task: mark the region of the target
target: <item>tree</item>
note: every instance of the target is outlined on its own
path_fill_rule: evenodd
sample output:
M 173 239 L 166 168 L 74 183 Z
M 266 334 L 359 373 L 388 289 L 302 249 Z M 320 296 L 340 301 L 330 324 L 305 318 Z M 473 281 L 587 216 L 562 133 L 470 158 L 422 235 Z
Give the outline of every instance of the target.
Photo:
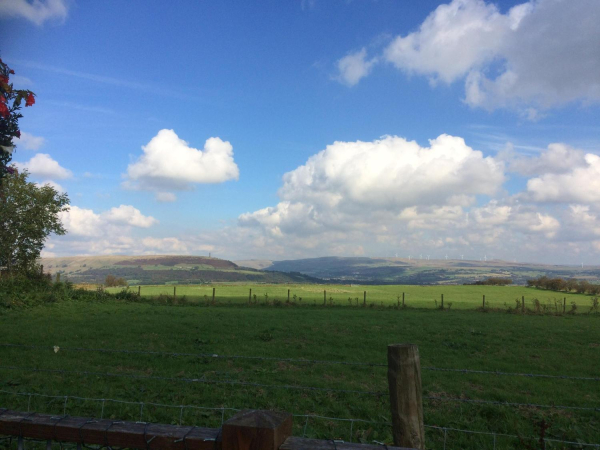
M 10 75 L 14 74 L 14 70 L 10 69 L 0 58 L 0 183 L 6 174 L 11 173 L 15 169 L 8 166 L 15 148 L 13 141 L 14 138 L 20 138 L 21 134 L 18 125 L 18 120 L 23 116 L 20 112 L 22 100 L 25 100 L 25 107 L 35 105 L 35 94 L 28 90 L 20 90 L 14 89 L 13 85 L 10 81 Z
M 66 231 L 60 220 L 59 213 L 68 210 L 69 200 L 67 194 L 60 194 L 53 187 L 46 185 L 39 187 L 33 183 L 27 181 L 28 171 L 19 172 L 12 166 L 5 176 L 0 187 L 0 268 L 4 267 L 10 273 L 17 272 L 27 272 L 34 267 L 46 240 L 50 234 L 64 235 Z
M 125 279 L 121 278 L 117 278 L 116 276 L 110 274 L 106 276 L 105 281 L 105 286 L 108 287 L 127 286 L 127 283 Z

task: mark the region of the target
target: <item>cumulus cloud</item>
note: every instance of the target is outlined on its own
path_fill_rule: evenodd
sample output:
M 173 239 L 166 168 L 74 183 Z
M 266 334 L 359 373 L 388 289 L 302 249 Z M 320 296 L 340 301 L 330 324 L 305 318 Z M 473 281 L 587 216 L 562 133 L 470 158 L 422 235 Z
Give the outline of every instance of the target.
M 143 228 L 147 228 L 159 222 L 154 218 L 150 216 L 145 216 L 136 208 L 130 205 L 121 205 L 118 207 L 113 207 L 107 212 L 103 214 L 106 221 L 110 223 L 126 224 L 129 225 Z
M 406 206 L 440 204 L 455 200 L 457 196 L 490 195 L 495 193 L 504 181 L 503 165 L 490 157 L 484 157 L 482 153 L 469 147 L 461 137 L 442 135 L 430 141 L 430 147 L 422 147 L 414 141 L 394 136 L 388 136 L 372 142 L 336 142 L 309 159 L 306 164 L 284 175 L 279 195 L 284 200 L 292 202 L 305 202 L 315 205 L 349 211 L 359 210 L 363 207 L 396 210 Z
M 406 73 L 428 76 L 433 84 L 440 82 L 449 83 L 465 79 L 465 103 L 490 110 L 507 107 L 519 109 L 523 116 L 534 120 L 540 117 L 539 109 L 561 106 L 573 101 L 581 101 L 587 103 L 600 101 L 600 55 L 592 50 L 600 47 L 600 3 L 595 0 L 533 0 L 514 6 L 503 14 L 494 3 L 483 0 L 453 0 L 449 3 L 438 6 L 413 33 L 398 36 L 384 49 L 382 58 Z
M 147 145 L 142 147 L 143 153 L 136 161 L 128 166 L 125 184 L 125 188 L 148 190 L 157 192 L 157 199 L 161 201 L 172 201 L 174 197 L 170 190 L 190 190 L 194 184 L 219 183 L 239 179 L 239 169 L 234 161 L 232 144 L 217 137 L 207 138 L 203 151 L 190 147 L 188 143 L 179 138 L 173 130 L 162 129 Z
M 52 180 L 59 179 L 66 179 L 72 177 L 72 172 L 69 170 L 63 167 L 56 161 L 47 154 L 39 153 L 32 157 L 28 162 L 22 163 L 16 163 L 16 166 L 21 170 L 25 169 L 29 171 L 30 174 L 38 177 Z
M 527 193 L 533 201 L 542 202 L 551 202 L 585 204 L 600 203 L 600 156 L 593 154 L 584 155 L 585 165 L 581 167 L 577 167 L 573 168 L 566 173 L 547 173 L 541 176 L 528 180 L 527 185 Z
M 337 67 L 338 73 L 335 79 L 349 86 L 356 85 L 359 81 L 370 73 L 373 66 L 377 61 L 376 57 L 367 61 L 367 52 L 365 48 L 363 48 L 355 53 L 351 53 L 337 61 Z
M 116 236 L 120 235 L 124 228 L 132 227 L 147 228 L 157 223 L 156 219 L 150 216 L 145 216 L 136 208 L 130 205 L 121 205 L 101 213 L 96 213 L 92 210 L 75 206 L 71 206 L 68 211 L 60 212 L 60 218 L 65 227 L 70 234 L 78 236 L 96 237 L 106 235 L 112 235 Z
M 41 25 L 46 21 L 54 19 L 62 20 L 66 19 L 68 12 L 68 0 L 35 0 L 31 1 L 25 0 L 0 0 L 0 17 L 5 18 L 24 18 L 32 22 L 37 25 Z
M 45 143 L 45 139 L 42 137 L 38 137 L 26 132 L 22 132 L 20 138 L 16 139 L 15 143 L 19 148 L 23 148 L 27 150 L 39 150 Z
M 50 186 L 54 188 L 57 192 L 61 193 L 65 193 L 66 191 L 61 185 L 51 180 L 47 180 L 39 183 L 34 183 L 39 187 L 46 186 Z
M 500 152 L 497 157 L 504 160 L 508 163 L 508 170 L 526 176 L 530 176 L 544 174 L 557 174 L 566 173 L 578 167 L 585 167 L 587 164 L 584 152 L 562 143 L 553 143 L 548 146 L 546 150 L 535 156 L 525 156 L 516 154 L 511 147 Z

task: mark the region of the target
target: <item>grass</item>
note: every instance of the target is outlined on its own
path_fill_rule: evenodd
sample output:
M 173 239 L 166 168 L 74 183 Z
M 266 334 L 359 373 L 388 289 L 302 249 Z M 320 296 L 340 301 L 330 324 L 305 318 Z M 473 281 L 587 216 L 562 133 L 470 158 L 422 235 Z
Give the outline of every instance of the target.
M 387 391 L 386 367 L 347 366 L 204 357 L 152 355 L 72 351 L 68 347 L 104 348 L 154 351 L 385 363 L 387 344 L 408 341 L 419 345 L 422 366 L 597 377 L 600 369 L 600 317 L 596 315 L 538 315 L 492 314 L 456 309 L 443 312 L 430 309 L 275 307 L 237 305 L 217 307 L 163 306 L 112 301 L 100 303 L 62 302 L 24 310 L 0 310 L 1 342 L 43 345 L 46 349 L 0 348 L 0 365 L 97 372 L 146 377 L 186 378 L 383 392 Z M 274 388 L 69 373 L 48 373 L 0 369 L 0 389 L 4 391 L 117 399 L 140 402 L 211 407 L 283 409 L 294 413 L 385 422 L 390 421 L 388 394 L 380 396 Z M 600 443 L 600 412 L 474 404 L 424 400 L 425 424 L 534 437 L 537 423 L 543 419 L 551 424 L 546 436 L 573 441 Z M 423 371 L 424 396 L 594 407 L 600 406 L 600 382 Z M 203 426 L 220 426 L 221 411 L 145 406 L 104 402 L 104 418 L 179 423 Z M 332 420 L 296 418 L 293 434 L 302 435 L 305 425 L 307 436 L 369 442 L 374 440 L 392 442 L 388 425 L 354 422 L 350 436 L 350 423 Z M 49 413 L 99 416 L 103 402 L 72 399 L 57 398 L 29 397 L 0 393 L 0 405 Z M 492 438 L 449 431 L 446 448 L 494 449 Z M 443 433 L 427 428 L 427 445 L 431 450 L 444 448 Z M 497 437 L 496 449 L 523 448 L 516 439 Z M 474 296 L 479 287 L 461 287 Z M 225 419 L 234 412 L 225 410 Z M 61 347 L 55 354 L 53 345 Z
M 506 305 L 514 308 L 517 300 L 525 299 L 526 308 L 534 309 L 534 298 L 551 311 L 562 311 L 564 298 L 568 312 L 571 308 L 571 304 L 576 303 L 579 312 L 586 312 L 591 305 L 591 297 L 587 295 L 540 290 L 521 286 L 469 286 L 461 285 L 439 286 L 395 285 L 367 285 L 361 286 L 339 285 L 322 285 L 300 284 L 293 285 L 237 284 L 220 284 L 208 285 L 177 285 L 176 292 L 179 297 L 185 296 L 189 302 L 202 302 L 205 298 L 212 299 L 212 289 L 216 289 L 216 300 L 222 303 L 247 303 L 250 289 L 258 302 L 279 300 L 286 301 L 289 288 L 291 300 L 301 304 L 322 305 L 325 291 L 328 304 L 347 306 L 363 305 L 365 291 L 367 291 L 367 304 L 379 306 L 397 305 L 402 299 L 402 293 L 405 294 L 405 304 L 412 307 L 431 308 L 441 304 L 441 295 L 444 295 L 444 306 L 453 309 L 475 309 L 482 306 L 483 295 L 485 295 L 487 308 L 506 309 Z M 150 297 L 162 295 L 173 295 L 173 286 L 159 285 L 142 285 L 141 290 L 142 297 Z M 122 288 L 111 288 L 108 292 L 117 292 Z M 133 286 L 130 289 L 137 293 L 138 286 Z

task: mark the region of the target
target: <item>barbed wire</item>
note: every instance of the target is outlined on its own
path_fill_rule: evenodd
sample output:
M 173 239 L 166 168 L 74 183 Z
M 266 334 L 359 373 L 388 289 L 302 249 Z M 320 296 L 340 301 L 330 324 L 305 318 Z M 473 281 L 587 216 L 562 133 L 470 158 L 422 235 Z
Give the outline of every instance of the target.
M 185 357 L 207 358 L 226 359 L 240 359 L 266 361 L 286 362 L 311 364 L 334 365 L 362 366 L 371 367 L 388 367 L 388 364 L 354 361 L 319 360 L 300 358 L 290 358 L 268 357 L 241 355 L 221 355 L 213 353 L 194 353 L 153 351 L 99 348 L 75 347 L 57 347 L 58 351 L 71 351 L 105 353 L 137 354 L 144 355 L 162 356 Z M 577 376 L 511 372 L 453 368 L 443 368 L 431 366 L 423 366 L 421 370 L 475 374 L 506 376 L 514 376 L 532 378 L 566 379 L 582 381 L 600 381 L 600 377 Z M 55 346 L 48 346 L 24 344 L 0 343 L 0 347 L 7 347 L 54 350 Z
M 282 385 L 255 383 L 230 380 L 210 380 L 202 378 L 169 377 L 145 375 L 125 374 L 121 374 L 106 372 L 82 371 L 63 369 L 32 368 L 13 366 L 0 366 L 0 370 L 19 370 L 29 372 L 58 373 L 91 376 L 98 376 L 139 379 L 168 381 L 173 382 L 200 383 L 209 384 L 223 384 L 276 389 L 304 390 L 315 391 L 358 394 L 378 396 L 385 395 L 385 392 L 343 389 L 304 386 L 296 385 Z
M 139 402 L 108 398 L 95 398 L 64 395 L 51 395 L 27 392 L 15 392 L 0 389 L 0 393 L 11 395 L 24 396 L 30 397 L 35 396 L 47 398 L 64 399 L 66 404 L 66 399 L 74 399 L 82 401 L 111 402 L 123 404 L 142 405 L 141 412 L 144 405 L 182 409 L 192 409 L 222 411 L 221 426 L 224 422 L 224 411 L 229 411 L 238 412 L 242 409 L 227 407 L 204 407 L 192 405 L 184 405 L 166 404 L 151 402 Z M 307 436 L 306 435 L 308 420 L 313 419 L 331 420 L 342 422 L 350 422 L 350 442 L 352 442 L 353 434 L 353 427 L 354 423 L 364 423 L 380 425 L 391 427 L 393 423 L 380 421 L 352 418 L 342 418 L 318 415 L 316 414 L 292 414 L 296 418 L 304 418 L 303 437 Z M 471 430 L 462 429 L 433 425 L 424 425 L 425 428 L 436 429 L 444 432 L 444 445 L 446 445 L 447 431 L 458 432 L 468 434 L 475 434 L 492 436 L 494 440 L 494 450 L 496 447 L 496 437 L 503 437 L 528 440 L 536 440 L 540 437 L 524 437 L 512 434 Z M 552 442 L 577 446 L 600 448 L 600 444 L 587 443 L 549 438 L 543 438 L 547 442 Z M 179 425 L 182 425 L 182 414 L 180 414 Z M 103 419 L 104 404 L 100 418 Z M 141 416 L 139 422 L 146 423 Z M 66 415 L 66 406 L 63 412 Z M 0 440 L 9 438 L 0 438 Z
M 454 402 L 474 403 L 481 404 L 489 404 L 506 406 L 517 407 L 542 408 L 548 408 L 561 409 L 576 410 L 593 411 L 600 412 L 600 407 L 588 407 L 572 406 L 554 405 L 544 404 L 522 403 L 503 401 L 482 400 L 476 399 L 453 398 L 449 397 L 423 396 L 424 399 L 437 401 Z

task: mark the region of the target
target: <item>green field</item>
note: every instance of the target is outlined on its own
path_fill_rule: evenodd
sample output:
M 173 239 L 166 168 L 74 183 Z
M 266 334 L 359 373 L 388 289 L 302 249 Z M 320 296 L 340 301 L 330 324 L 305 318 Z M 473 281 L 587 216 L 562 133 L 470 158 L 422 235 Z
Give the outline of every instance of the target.
M 391 442 L 389 405 L 385 367 L 356 366 L 253 359 L 232 359 L 198 355 L 239 355 L 278 358 L 296 358 L 385 364 L 387 344 L 409 342 L 419 345 L 422 365 L 425 420 L 426 425 L 529 437 L 536 436 L 536 424 L 544 420 L 550 425 L 546 437 L 576 442 L 600 443 L 600 411 L 438 400 L 445 398 L 593 408 L 600 407 L 600 381 L 542 378 L 425 370 L 430 367 L 594 377 L 600 372 L 600 316 L 596 314 L 550 315 L 487 313 L 457 309 L 441 312 L 429 308 L 434 301 L 422 300 L 429 309 L 277 307 L 237 305 L 212 307 L 176 306 L 110 301 L 94 303 L 64 302 L 23 310 L 0 310 L 1 342 L 42 346 L 38 348 L 0 346 L 0 407 L 61 414 L 110 417 L 116 419 L 217 426 L 240 408 L 284 409 L 297 415 L 293 434 L 367 442 Z M 427 427 L 427 449 L 499 449 L 526 448 L 516 438 L 482 435 L 453 431 L 445 432 Z M 197 356 L 105 352 L 96 349 L 111 349 L 187 353 Z M 497 288 L 509 298 L 528 289 Z M 316 387 L 332 391 L 323 391 L 275 387 L 284 385 Z M 476 296 L 478 287 L 460 287 L 471 295 Z M 581 448 L 549 443 L 547 448 Z M 178 404 L 218 409 L 180 408 Z M 367 420 L 363 422 L 338 421 L 334 418 Z M 338 392 L 342 389 L 383 394 Z M 449 298 L 461 291 L 446 289 Z M 134 403 L 118 403 L 103 399 L 115 399 Z M 17 395 L 9 393 L 28 393 L 48 395 Z M 57 370 L 39 372 L 30 368 Z M 429 290 L 430 295 L 443 291 Z
M 509 306 L 514 308 L 517 300 L 525 299 L 525 306 L 530 309 L 535 309 L 534 298 L 549 311 L 562 310 L 565 297 L 567 311 L 571 310 L 573 302 L 577 305 L 577 312 L 589 311 L 592 297 L 588 295 L 541 290 L 519 286 L 468 286 L 458 285 L 440 286 L 392 285 L 314 285 L 309 284 L 281 285 L 220 284 L 208 285 L 180 285 L 175 288 L 178 297 L 184 297 L 191 302 L 212 301 L 212 291 L 215 287 L 215 300 L 221 303 L 248 303 L 250 289 L 252 289 L 252 301 L 260 303 L 278 301 L 287 301 L 288 289 L 290 290 L 290 300 L 300 305 L 322 305 L 324 300 L 324 290 L 328 304 L 343 306 L 362 306 L 364 299 L 364 291 L 367 291 L 367 305 L 382 306 L 398 305 L 404 292 L 405 306 L 423 308 L 434 308 L 440 306 L 442 293 L 444 297 L 444 307 L 454 309 L 473 309 L 482 307 L 484 294 L 487 308 L 498 309 L 505 309 Z M 143 285 L 140 292 L 142 297 L 156 297 L 162 295 L 173 296 L 175 286 L 163 285 Z M 137 292 L 139 286 L 130 286 L 132 292 Z M 122 288 L 110 288 L 108 292 L 117 292 Z

